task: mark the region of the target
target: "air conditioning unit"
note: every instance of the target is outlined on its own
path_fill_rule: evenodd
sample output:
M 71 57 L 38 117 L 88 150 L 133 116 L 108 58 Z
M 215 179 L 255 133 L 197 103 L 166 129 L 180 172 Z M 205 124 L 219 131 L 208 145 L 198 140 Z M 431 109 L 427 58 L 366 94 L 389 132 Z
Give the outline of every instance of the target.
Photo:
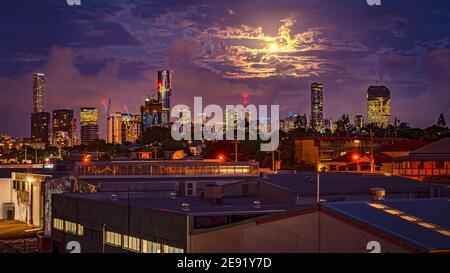
M 197 194 L 197 187 L 196 182 L 187 181 L 183 183 L 184 187 L 184 195 L 187 196 L 196 196 Z

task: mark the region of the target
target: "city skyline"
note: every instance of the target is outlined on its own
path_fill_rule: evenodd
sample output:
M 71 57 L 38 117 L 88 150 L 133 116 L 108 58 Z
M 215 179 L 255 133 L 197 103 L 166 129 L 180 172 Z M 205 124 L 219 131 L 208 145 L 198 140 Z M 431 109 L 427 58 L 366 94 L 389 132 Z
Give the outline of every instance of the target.
M 1 59 L 0 80 L 2 99 L 0 110 L 3 117 L 14 111 L 13 121 L 2 119 L 0 123 L 1 132 L 17 136 L 29 136 L 29 128 L 18 124 L 28 124 L 32 103 L 30 75 L 38 71 L 46 74 L 46 111 L 63 108 L 74 109 L 77 117 L 79 107 L 90 106 L 101 109 L 101 100 L 112 97 L 113 103 L 111 112 L 122 111 L 122 106 L 127 105 L 131 113 L 138 113 L 146 94 L 152 94 L 157 84 L 154 75 L 160 69 L 174 70 L 176 95 L 172 96 L 172 104 L 191 104 L 193 95 L 202 95 L 208 103 L 239 104 L 245 91 L 251 104 L 278 103 L 283 117 L 289 112 L 310 113 L 309 91 L 312 82 L 324 83 L 324 118 L 338 119 L 341 114 L 357 115 L 366 113 L 366 93 L 368 86 L 376 84 L 377 74 L 381 75 L 378 84 L 391 89 L 392 117 L 409 122 L 412 126 L 425 127 L 435 123 L 440 113 L 449 116 L 448 91 L 450 65 L 449 16 L 437 10 L 448 8 L 449 4 L 437 1 L 433 6 L 414 1 L 409 6 L 399 1 L 386 2 L 380 7 L 370 7 L 362 1 L 347 3 L 329 3 L 325 6 L 307 1 L 285 1 L 285 5 L 274 6 L 268 1 L 262 1 L 260 7 L 238 2 L 186 4 L 178 1 L 172 5 L 156 3 L 147 5 L 140 1 L 128 4 L 99 1 L 69 8 L 63 1 L 49 1 L 45 3 L 26 3 L 39 14 L 56 13 L 54 21 L 31 14 L 13 20 L 8 13 L 21 5 L 17 2 L 5 4 L 0 19 L 5 27 L 0 33 L 4 41 L 5 57 Z M 340 38 L 333 34 L 332 24 L 338 24 L 336 28 L 347 29 Z M 36 35 L 10 36 L 14 29 L 24 34 L 33 29 Z M 101 137 L 105 135 L 106 125 L 100 122 Z M 106 120 L 105 111 L 99 111 L 99 121 Z M 105 23 L 95 23 L 99 16 Z M 71 29 L 70 34 L 61 30 L 65 28 Z M 269 14 L 261 9 L 268 9 L 274 11 Z M 420 115 L 411 109 L 421 109 Z M 10 103 L 20 99 L 20 104 Z M 50 25 L 56 25 L 52 31 Z

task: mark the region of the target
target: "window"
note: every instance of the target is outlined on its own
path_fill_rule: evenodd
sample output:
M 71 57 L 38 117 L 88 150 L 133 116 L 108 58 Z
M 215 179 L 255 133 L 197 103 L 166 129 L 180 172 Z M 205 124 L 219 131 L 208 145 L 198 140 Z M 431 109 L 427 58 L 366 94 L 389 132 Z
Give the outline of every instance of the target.
M 145 240 L 142 240 L 142 252 L 145 253 L 161 253 L 161 244 Z
M 82 236 L 84 235 L 84 229 L 83 225 L 79 224 L 77 224 L 77 235 Z
M 126 235 L 124 235 L 123 241 L 123 248 L 126 249 L 138 252 L 140 251 L 140 239 L 138 239 L 138 238 Z
M 121 234 L 120 234 L 113 232 L 107 231 L 106 234 L 106 243 L 112 245 L 117 246 L 121 246 Z
M 163 253 L 182 253 L 185 251 L 182 249 L 178 248 L 163 244 L 162 247 Z
M 59 230 L 63 231 L 64 229 L 64 221 L 60 219 L 54 218 L 53 219 L 53 228 Z
M 65 231 L 69 233 L 77 234 L 76 228 L 76 224 L 72 222 L 68 221 L 65 221 Z

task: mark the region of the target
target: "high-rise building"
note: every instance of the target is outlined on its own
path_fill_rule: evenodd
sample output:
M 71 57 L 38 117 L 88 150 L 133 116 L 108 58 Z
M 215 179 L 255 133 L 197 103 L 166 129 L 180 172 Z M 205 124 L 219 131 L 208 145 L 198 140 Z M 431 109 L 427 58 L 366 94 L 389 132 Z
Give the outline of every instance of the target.
M 126 113 L 122 114 L 122 126 L 121 124 L 122 130 L 122 143 L 136 143 L 141 133 L 141 116 L 139 115 L 124 114 Z
M 36 73 L 34 74 L 33 75 L 33 112 L 35 113 L 40 112 L 44 112 L 45 111 L 44 100 L 44 94 L 46 89 L 45 74 Z
M 391 105 L 390 90 L 384 86 L 369 86 L 367 93 L 367 114 L 368 124 L 374 124 L 382 128 L 388 127 L 390 123 L 391 111 Z
M 321 131 L 323 126 L 323 84 L 319 83 L 313 83 L 311 86 L 311 128 L 312 128 L 318 131 Z
M 107 119 L 108 124 L 107 129 L 108 127 L 107 134 L 107 143 L 114 144 L 122 144 L 122 113 L 118 112 L 109 115 Z
M 147 96 L 145 100 L 145 105 L 140 107 L 141 117 L 141 132 L 144 133 L 149 129 L 154 126 L 160 126 L 162 123 L 162 108 L 161 104 L 156 97 L 149 97 Z
M 31 114 L 31 138 L 33 142 L 35 142 L 48 143 L 49 135 L 50 114 L 47 112 L 36 112 Z
M 52 115 L 52 144 L 55 146 L 73 146 L 75 141 L 74 122 L 74 114 L 73 110 L 67 109 L 56 109 L 58 110 L 53 110 Z
M 356 115 L 354 119 L 354 124 L 355 128 L 359 131 L 360 130 L 364 127 L 364 119 L 363 115 Z
M 157 89 L 158 93 L 158 100 L 161 104 L 162 110 L 162 124 L 167 126 L 170 122 L 170 100 L 172 89 L 172 72 L 167 70 L 161 70 L 163 71 L 158 71 L 158 85 Z
M 86 145 L 91 142 L 99 138 L 98 131 L 99 127 L 98 122 L 98 110 L 97 108 L 89 107 L 84 107 L 80 108 L 80 120 L 81 140 L 81 144 Z
M 50 114 L 47 112 L 45 112 L 44 95 L 46 87 L 45 80 L 45 74 L 35 73 L 32 78 L 33 84 L 33 111 L 31 115 L 31 138 L 33 142 L 37 142 L 48 143 L 49 137 Z

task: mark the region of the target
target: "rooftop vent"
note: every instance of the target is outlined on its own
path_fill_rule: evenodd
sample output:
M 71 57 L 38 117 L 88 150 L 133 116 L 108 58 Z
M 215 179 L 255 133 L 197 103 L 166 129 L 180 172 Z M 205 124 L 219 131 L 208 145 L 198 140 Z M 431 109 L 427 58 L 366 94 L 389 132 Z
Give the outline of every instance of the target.
M 381 188 L 372 188 L 370 191 L 371 195 L 371 199 L 374 201 L 381 201 L 385 199 L 385 189 Z
M 181 210 L 185 212 L 189 212 L 190 210 L 190 204 L 188 203 L 182 203 L 181 208 Z
M 262 208 L 261 207 L 261 202 L 259 200 L 255 200 L 254 202 L 253 200 L 253 208 L 258 209 Z
M 176 199 L 177 195 L 177 193 L 175 192 L 171 192 L 170 195 L 170 199 Z
M 111 194 L 111 200 L 113 201 L 117 201 L 118 199 L 118 195 L 116 194 Z

